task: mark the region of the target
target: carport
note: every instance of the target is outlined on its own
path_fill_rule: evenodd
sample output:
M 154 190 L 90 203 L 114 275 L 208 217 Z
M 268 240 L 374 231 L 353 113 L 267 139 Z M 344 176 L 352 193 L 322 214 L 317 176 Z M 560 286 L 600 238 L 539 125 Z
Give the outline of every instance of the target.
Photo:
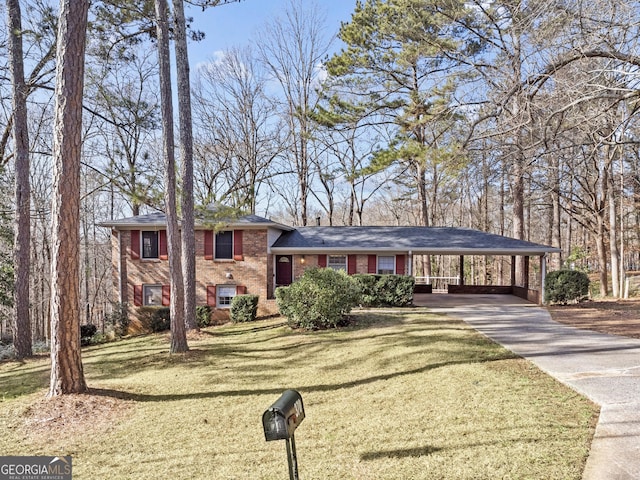
M 388 255 L 407 256 L 407 274 L 414 275 L 412 268 L 415 255 L 432 255 L 455 256 L 459 258 L 459 273 L 460 281 L 458 285 L 449 285 L 447 293 L 512 294 L 536 303 L 542 303 L 544 296 L 544 287 L 546 272 L 546 259 L 548 254 L 560 252 L 558 248 L 471 229 L 450 227 L 387 226 L 339 227 L 315 226 L 317 227 L 300 227 L 292 231 L 283 233 L 271 247 L 270 252 L 277 255 L 289 255 L 298 256 L 303 263 L 308 255 L 344 255 L 352 257 L 356 268 L 358 256 Z M 465 257 L 472 256 L 506 256 L 511 258 L 511 271 L 509 285 L 466 285 L 464 271 Z M 539 279 L 540 290 L 530 289 L 529 283 L 531 259 L 537 257 L 539 262 Z M 522 274 L 518 275 L 516 268 L 518 258 L 521 258 Z M 519 286 L 517 278 L 524 279 Z

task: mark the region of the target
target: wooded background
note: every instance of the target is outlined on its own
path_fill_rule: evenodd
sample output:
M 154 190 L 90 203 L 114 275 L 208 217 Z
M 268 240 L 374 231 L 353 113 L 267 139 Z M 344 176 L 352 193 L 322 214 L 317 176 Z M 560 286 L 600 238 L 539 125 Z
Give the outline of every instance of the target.
M 327 25 L 321 4 L 295 0 L 276 18 L 267 19 L 258 36 L 223 52 L 191 72 L 195 210 L 217 203 L 294 225 L 410 225 L 467 227 L 560 247 L 563 254 L 550 256 L 550 270 L 566 266 L 598 273 L 599 294 L 621 296 L 626 272 L 640 269 L 640 131 L 638 126 L 640 2 L 621 0 L 458 1 L 454 0 L 370 0 L 360 2 L 349 21 L 341 26 Z M 94 2 L 90 7 L 85 73 L 80 241 L 82 321 L 102 326 L 105 315 L 112 311 L 109 230 L 98 226 L 101 221 L 164 209 L 163 150 L 154 6 L 152 2 Z M 30 311 L 34 339 L 47 339 L 50 299 L 53 96 L 56 52 L 57 6 L 42 0 L 21 1 L 30 166 Z M 20 169 L 11 132 L 14 120 L 9 69 L 7 24 L 3 24 L 0 50 L 0 250 L 0 337 L 10 335 L 13 294 L 15 183 Z M 498 283 L 509 271 L 503 259 L 483 258 L 470 261 L 468 283 Z M 425 274 L 456 275 L 455 259 L 437 257 L 420 267 Z M 191 43 L 206 36 L 193 24 Z M 186 178 L 178 173 L 178 189 Z

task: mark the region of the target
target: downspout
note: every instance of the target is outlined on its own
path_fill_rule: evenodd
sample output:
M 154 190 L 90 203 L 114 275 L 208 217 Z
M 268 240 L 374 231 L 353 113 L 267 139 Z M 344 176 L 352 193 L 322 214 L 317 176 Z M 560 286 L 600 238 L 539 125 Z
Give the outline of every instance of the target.
M 408 274 L 409 276 L 413 276 L 413 254 L 411 250 L 409 251 L 408 252 Z
M 122 263 L 123 259 L 122 254 L 123 248 L 121 236 L 122 232 L 119 230 L 117 230 L 118 238 L 118 259 L 117 263 L 118 271 L 118 302 L 121 306 L 123 302 L 122 285 Z

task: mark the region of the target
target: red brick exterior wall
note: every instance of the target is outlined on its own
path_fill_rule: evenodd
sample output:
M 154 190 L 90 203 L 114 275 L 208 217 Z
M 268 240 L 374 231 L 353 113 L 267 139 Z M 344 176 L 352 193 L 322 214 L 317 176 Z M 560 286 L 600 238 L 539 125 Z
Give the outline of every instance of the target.
M 204 230 L 195 231 L 196 245 L 196 297 L 197 305 L 207 305 L 207 285 L 243 285 L 247 294 L 254 294 L 260 296 L 258 315 L 263 316 L 278 313 L 274 300 L 266 300 L 272 296 L 272 279 L 273 266 L 272 255 L 267 254 L 267 230 L 256 230 L 244 229 L 243 234 L 243 260 L 204 260 Z M 116 296 L 122 303 L 128 303 L 134 316 L 137 310 L 134 304 L 134 286 L 148 284 L 169 285 L 169 261 L 156 259 L 147 260 L 131 258 L 131 234 L 129 230 L 114 231 L 112 233 L 112 275 Z M 228 316 L 228 308 L 216 308 L 216 318 Z
M 306 254 L 304 257 L 304 263 L 302 263 L 302 259 L 303 255 L 293 255 L 293 279 L 296 280 L 301 277 L 306 269 L 318 267 L 318 255 L 313 254 L 313 255 Z M 368 254 L 356 254 L 356 269 L 355 273 L 360 274 L 368 274 Z M 408 271 L 408 255 L 404 255 L 405 271 L 405 275 Z
M 268 229 L 243 229 L 242 260 L 206 260 L 204 254 L 205 230 L 195 231 L 196 247 L 196 297 L 197 305 L 207 305 L 207 287 L 215 285 L 240 285 L 246 287 L 246 294 L 254 294 L 259 296 L 258 316 L 276 315 L 278 311 L 274 298 L 274 255 L 268 253 Z M 168 285 L 170 281 L 168 260 L 155 259 L 147 260 L 131 258 L 131 232 L 127 230 L 118 231 L 112 230 L 112 277 L 116 296 L 122 303 L 128 303 L 134 316 L 137 310 L 134 304 L 134 286 L 149 285 Z M 292 272 L 294 280 L 300 278 L 306 269 L 319 266 L 318 255 L 314 254 L 297 255 L 292 255 L 293 261 Z M 356 257 L 356 273 L 368 273 L 369 255 L 359 253 Z M 228 318 L 228 308 L 216 308 L 214 317 L 220 319 Z M 408 256 L 405 255 L 405 272 L 408 272 Z

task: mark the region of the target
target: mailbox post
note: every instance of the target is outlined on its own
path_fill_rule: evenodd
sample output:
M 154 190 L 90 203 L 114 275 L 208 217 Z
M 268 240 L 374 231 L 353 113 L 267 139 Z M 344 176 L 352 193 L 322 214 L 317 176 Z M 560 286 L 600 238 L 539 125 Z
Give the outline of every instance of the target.
M 281 440 L 285 440 L 289 470 L 289 474 L 290 480 L 298 480 L 298 471 L 294 432 L 305 417 L 303 402 L 300 394 L 294 390 L 287 390 L 282 393 L 281 397 L 268 408 L 263 414 L 262 418 L 265 437 L 266 441 Z

